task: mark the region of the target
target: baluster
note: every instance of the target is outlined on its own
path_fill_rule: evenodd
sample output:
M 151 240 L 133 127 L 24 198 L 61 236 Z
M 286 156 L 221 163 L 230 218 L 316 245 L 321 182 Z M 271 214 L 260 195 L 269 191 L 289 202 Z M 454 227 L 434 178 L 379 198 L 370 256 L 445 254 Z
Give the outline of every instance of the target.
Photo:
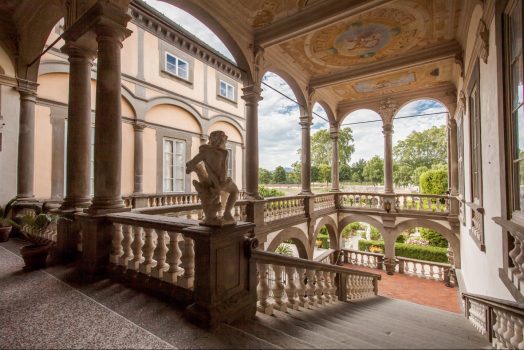
M 137 271 L 139 270 L 140 263 L 143 261 L 142 252 L 142 247 L 144 243 L 142 237 L 142 228 L 138 226 L 133 227 L 134 239 L 132 245 L 131 245 L 133 253 L 133 259 L 128 262 L 128 268 Z
M 153 228 L 144 228 L 145 234 L 145 243 L 142 249 L 143 253 L 144 260 L 140 267 L 139 272 L 146 274 L 151 274 L 151 268 L 154 266 L 155 262 L 153 259 L 154 248 L 155 248 L 153 241 Z
M 349 300 L 355 299 L 354 290 L 354 275 L 348 275 L 346 280 L 346 284 L 347 298 Z
M 184 270 L 184 274 L 177 279 L 179 280 L 177 284 L 182 287 L 188 289 L 192 289 L 194 281 L 194 270 L 195 264 L 194 259 L 195 255 L 194 250 L 194 241 L 188 237 L 184 237 L 184 247 L 182 256 L 181 261 L 181 266 Z
M 505 347 L 510 348 L 510 339 L 513 337 L 514 333 L 514 327 L 511 321 L 512 321 L 511 315 L 506 313 L 503 311 L 506 324 L 505 332 L 502 335 L 502 339 L 503 337 Z
M 513 315 L 510 315 L 511 324 L 513 325 L 512 337 L 508 341 L 510 349 L 511 348 L 518 349 L 519 344 L 521 343 L 523 339 L 523 335 L 522 320 L 517 317 Z
M 110 262 L 113 264 L 118 264 L 119 258 L 123 255 L 122 242 L 123 238 L 122 229 L 122 225 L 118 223 L 114 223 L 113 226 L 112 249 L 111 247 Z
M 497 329 L 494 329 L 497 342 L 492 345 L 498 349 L 501 348 L 507 348 L 503 335 L 506 331 L 507 326 L 505 316 L 503 312 L 499 310 L 494 310 L 495 314 L 496 314 L 498 327 Z
M 330 290 L 331 296 L 332 303 L 338 301 L 338 293 L 337 284 L 335 283 L 336 273 L 332 272 L 330 272 L 331 288 L 331 292 Z
M 180 233 L 174 232 L 168 232 L 169 237 L 169 241 L 168 250 L 166 257 L 167 263 L 169 265 L 169 269 L 163 273 L 163 280 L 169 283 L 173 284 L 177 284 L 177 277 L 180 273 L 181 269 L 179 266 L 182 253 L 180 249 L 178 239 Z
M 316 270 L 315 272 L 316 280 L 316 284 L 315 293 L 317 297 L 317 302 L 319 306 L 325 304 L 324 290 L 325 288 L 323 273 L 324 272 L 320 270 Z
M 517 316 L 516 321 L 518 324 L 518 329 L 520 329 L 520 337 L 521 341 L 519 342 L 515 348 L 518 349 L 524 349 L 524 333 L 523 335 L 524 329 L 524 322 L 519 316 L 518 318 Z M 517 332 L 517 329 L 514 331 Z
M 123 238 L 122 242 L 123 254 L 120 258 L 119 263 L 119 265 L 124 266 L 126 269 L 128 265 L 128 261 L 133 258 L 133 255 L 131 245 L 133 239 L 132 230 L 132 226 L 130 225 L 122 225 Z
M 520 265 L 516 263 L 516 258 L 521 252 L 521 241 L 515 238 L 514 243 L 514 247 L 508 254 L 511 259 L 513 263 L 514 267 L 509 268 L 508 273 L 510 279 L 513 280 L 515 275 L 520 275 L 521 273 L 521 267 Z
M 258 299 L 257 308 L 258 311 L 268 315 L 273 315 L 273 306 L 269 299 L 269 294 L 270 290 L 268 282 L 268 265 L 263 263 L 257 263 L 257 269 L 259 278 L 259 282 L 257 288 L 257 295 Z
M 309 303 L 312 306 L 316 306 L 318 305 L 316 295 L 316 287 L 315 274 L 315 270 L 311 269 L 306 269 L 307 284 L 306 288 L 307 286 L 306 292 Z
M 296 268 L 288 266 L 286 266 L 285 271 L 287 278 L 287 282 L 285 290 L 287 297 L 287 305 L 290 309 L 297 310 L 299 309 L 299 303 L 296 297 L 297 292 L 297 288 L 295 283 L 296 273 Z
M 162 279 L 164 271 L 170 266 L 166 262 L 166 254 L 168 250 L 166 244 L 166 231 L 162 230 L 156 230 L 157 236 L 157 244 L 154 253 L 153 257 L 156 262 L 156 266 L 152 269 L 151 274 L 154 278 Z
M 323 272 L 324 282 L 324 286 L 323 291 L 324 299 L 325 303 L 329 303 L 333 302 L 331 294 L 332 286 L 331 276 L 330 272 L 325 271 Z
M 298 302 L 300 307 L 309 308 L 310 306 L 309 302 L 306 297 L 306 294 L 307 286 L 305 282 L 305 268 L 301 268 L 297 267 L 298 283 L 297 292 L 298 298 Z
M 275 275 L 275 282 L 272 290 L 274 299 L 275 300 L 275 304 L 274 308 L 282 312 L 287 312 L 287 304 L 284 299 L 285 293 L 284 285 L 282 279 L 283 274 L 283 270 L 282 266 L 278 265 L 271 265 Z

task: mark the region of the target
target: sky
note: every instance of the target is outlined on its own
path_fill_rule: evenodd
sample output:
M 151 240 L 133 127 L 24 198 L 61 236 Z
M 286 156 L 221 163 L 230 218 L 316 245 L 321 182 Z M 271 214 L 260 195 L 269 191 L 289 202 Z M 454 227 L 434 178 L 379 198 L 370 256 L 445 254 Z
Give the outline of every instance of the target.
M 278 166 L 290 167 L 293 162 L 301 160 L 297 151 L 301 146 L 301 129 L 299 123 L 299 109 L 296 103 L 263 85 L 262 100 L 259 104 L 259 159 L 261 168 L 273 170 Z M 156 0 L 143 0 L 222 54 L 234 62 L 234 58 L 217 36 L 198 20 L 186 12 L 166 3 Z M 350 126 L 353 132 L 355 151 L 351 159 L 351 164 L 361 158 L 367 160 L 376 155 L 383 157 L 384 141 L 381 122 L 375 122 Z M 446 125 L 446 113 L 436 115 L 394 120 L 393 145 L 405 138 L 413 131 L 421 131 L 432 127 Z M 426 100 L 412 102 L 406 105 L 397 113 L 397 117 L 421 114 L 436 113 L 446 111 L 445 107 L 437 102 Z M 267 73 L 262 81 L 296 101 L 291 90 L 284 80 L 272 73 Z M 342 124 L 366 121 L 379 120 L 378 114 L 369 110 L 359 110 L 347 115 Z M 314 114 L 311 134 L 321 129 L 328 129 L 330 124 Z M 316 104 L 313 111 L 326 119 L 326 114 L 320 105 Z

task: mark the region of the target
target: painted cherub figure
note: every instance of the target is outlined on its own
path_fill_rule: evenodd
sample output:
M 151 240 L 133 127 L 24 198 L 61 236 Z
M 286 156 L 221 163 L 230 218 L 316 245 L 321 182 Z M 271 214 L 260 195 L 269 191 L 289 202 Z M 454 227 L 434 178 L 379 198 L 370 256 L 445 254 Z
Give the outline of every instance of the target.
M 193 183 L 200 196 L 205 216 L 203 224 L 213 226 L 220 226 L 232 224 L 236 222 L 232 216 L 231 212 L 238 197 L 238 188 L 231 178 L 227 176 L 228 153 L 226 147 L 227 135 L 222 131 L 214 131 L 210 134 L 208 144 L 201 145 L 198 154 L 186 164 L 186 174 L 195 171 L 199 180 L 193 180 Z M 222 218 L 218 216 L 218 211 L 222 208 L 224 209 Z

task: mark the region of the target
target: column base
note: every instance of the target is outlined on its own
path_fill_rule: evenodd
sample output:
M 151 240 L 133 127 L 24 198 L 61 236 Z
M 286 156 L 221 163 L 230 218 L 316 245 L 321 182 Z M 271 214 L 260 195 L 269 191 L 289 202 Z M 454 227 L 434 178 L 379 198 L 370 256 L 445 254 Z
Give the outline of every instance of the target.
M 113 198 L 109 199 L 99 198 L 94 198 L 90 207 L 83 211 L 92 215 L 100 215 L 118 212 L 129 211 L 132 209 L 126 207 L 122 198 Z
M 245 200 L 264 200 L 264 198 L 258 193 L 254 194 L 245 192 L 247 193 L 245 195 Z
M 80 241 L 80 237 L 81 225 L 79 220 L 75 220 L 75 214 L 79 211 L 76 209 L 64 210 L 60 208 L 58 212 L 60 216 L 64 218 L 59 220 L 57 225 L 57 247 L 56 251 L 57 257 L 60 261 L 65 262 L 73 260 L 78 257 L 78 244 Z
M 342 191 L 341 190 L 337 188 L 336 189 L 332 188 L 329 192 L 332 192 L 330 193 L 334 192 L 338 193 Z
M 91 203 L 91 197 L 75 198 L 71 198 L 65 197 L 62 203 L 62 204 L 59 209 L 62 211 L 66 212 L 73 211 L 78 211 L 89 207 Z
M 299 193 L 298 194 L 298 195 L 305 196 L 311 196 L 315 194 L 309 190 L 303 190 Z

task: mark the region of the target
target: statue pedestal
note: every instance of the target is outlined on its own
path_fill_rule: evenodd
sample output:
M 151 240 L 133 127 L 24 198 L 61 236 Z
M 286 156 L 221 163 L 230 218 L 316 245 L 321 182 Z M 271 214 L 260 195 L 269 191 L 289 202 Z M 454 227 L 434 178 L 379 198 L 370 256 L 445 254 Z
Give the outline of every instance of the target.
M 184 314 L 187 319 L 201 327 L 208 328 L 214 328 L 221 322 L 230 323 L 239 319 L 246 319 L 254 317 L 256 310 L 256 267 L 254 263 L 250 265 L 249 256 L 245 253 L 250 251 L 246 246 L 246 241 L 251 235 L 255 226 L 253 223 L 239 222 L 235 225 L 221 227 L 197 226 L 190 227 L 183 230 L 183 235 L 194 240 L 195 256 L 194 303 L 187 307 Z

